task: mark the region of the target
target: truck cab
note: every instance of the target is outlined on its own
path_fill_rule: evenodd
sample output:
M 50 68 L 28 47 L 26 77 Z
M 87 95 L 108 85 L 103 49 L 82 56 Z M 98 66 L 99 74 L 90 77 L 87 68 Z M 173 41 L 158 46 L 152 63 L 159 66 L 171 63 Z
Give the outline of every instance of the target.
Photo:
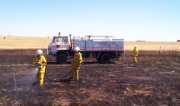
M 48 51 L 47 51 L 49 55 L 56 55 L 59 50 L 69 50 L 70 48 L 70 41 L 68 36 L 53 36 L 53 38 L 51 42 L 48 46 Z

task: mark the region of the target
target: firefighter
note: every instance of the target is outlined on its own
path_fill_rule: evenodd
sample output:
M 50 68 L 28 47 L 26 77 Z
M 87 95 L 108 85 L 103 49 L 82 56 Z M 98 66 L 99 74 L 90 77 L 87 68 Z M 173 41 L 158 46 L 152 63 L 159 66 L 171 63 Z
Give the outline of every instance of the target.
M 43 85 L 44 81 L 44 77 L 46 65 L 47 61 L 46 63 L 46 58 L 44 57 L 43 52 L 42 50 L 38 49 L 36 52 L 36 56 L 33 61 L 33 63 L 38 69 L 37 77 L 38 81 L 38 82 L 40 86 Z
M 80 49 L 81 48 L 77 47 L 73 50 L 75 51 L 74 57 L 71 63 L 70 74 L 70 76 L 69 80 L 73 79 L 78 80 L 79 78 L 79 71 L 82 61 L 82 54 L 80 53 Z
M 137 45 L 135 45 L 133 51 L 134 57 L 134 61 L 132 62 L 137 63 L 138 50 Z

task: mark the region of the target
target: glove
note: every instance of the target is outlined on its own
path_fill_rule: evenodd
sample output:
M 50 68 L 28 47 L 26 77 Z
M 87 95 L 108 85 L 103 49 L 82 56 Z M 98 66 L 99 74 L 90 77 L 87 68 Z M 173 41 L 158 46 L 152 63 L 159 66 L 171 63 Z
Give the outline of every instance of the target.
M 38 69 L 41 69 L 42 67 L 42 65 L 38 66 Z
M 37 63 L 39 66 L 43 64 L 40 62 Z

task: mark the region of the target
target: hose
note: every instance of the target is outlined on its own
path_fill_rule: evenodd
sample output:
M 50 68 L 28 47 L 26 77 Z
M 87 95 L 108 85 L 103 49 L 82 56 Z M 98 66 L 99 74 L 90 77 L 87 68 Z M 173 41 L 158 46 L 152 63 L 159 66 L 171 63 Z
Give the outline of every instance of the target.
M 52 79 L 48 77 L 47 72 L 48 71 L 45 71 L 45 75 L 48 81 L 57 82 L 67 82 L 71 80 L 67 79 L 58 79 L 60 80 L 56 79 Z M 70 73 L 69 71 L 65 76 L 65 77 L 69 75 Z
M 58 82 L 58 80 L 57 79 L 53 79 L 49 78 L 46 71 L 45 70 L 45 75 L 48 81 Z

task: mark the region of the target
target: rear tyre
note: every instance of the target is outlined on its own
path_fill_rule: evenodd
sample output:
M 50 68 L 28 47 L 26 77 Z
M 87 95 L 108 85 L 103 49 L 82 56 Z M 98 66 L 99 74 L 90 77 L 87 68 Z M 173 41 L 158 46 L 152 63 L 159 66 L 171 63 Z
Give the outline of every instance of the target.
M 99 59 L 99 62 L 105 64 L 103 63 L 108 63 L 110 60 L 110 55 L 107 53 L 105 53 L 101 55 Z
M 67 59 L 65 54 L 57 54 L 56 58 L 56 62 L 59 64 L 62 64 L 67 62 Z

